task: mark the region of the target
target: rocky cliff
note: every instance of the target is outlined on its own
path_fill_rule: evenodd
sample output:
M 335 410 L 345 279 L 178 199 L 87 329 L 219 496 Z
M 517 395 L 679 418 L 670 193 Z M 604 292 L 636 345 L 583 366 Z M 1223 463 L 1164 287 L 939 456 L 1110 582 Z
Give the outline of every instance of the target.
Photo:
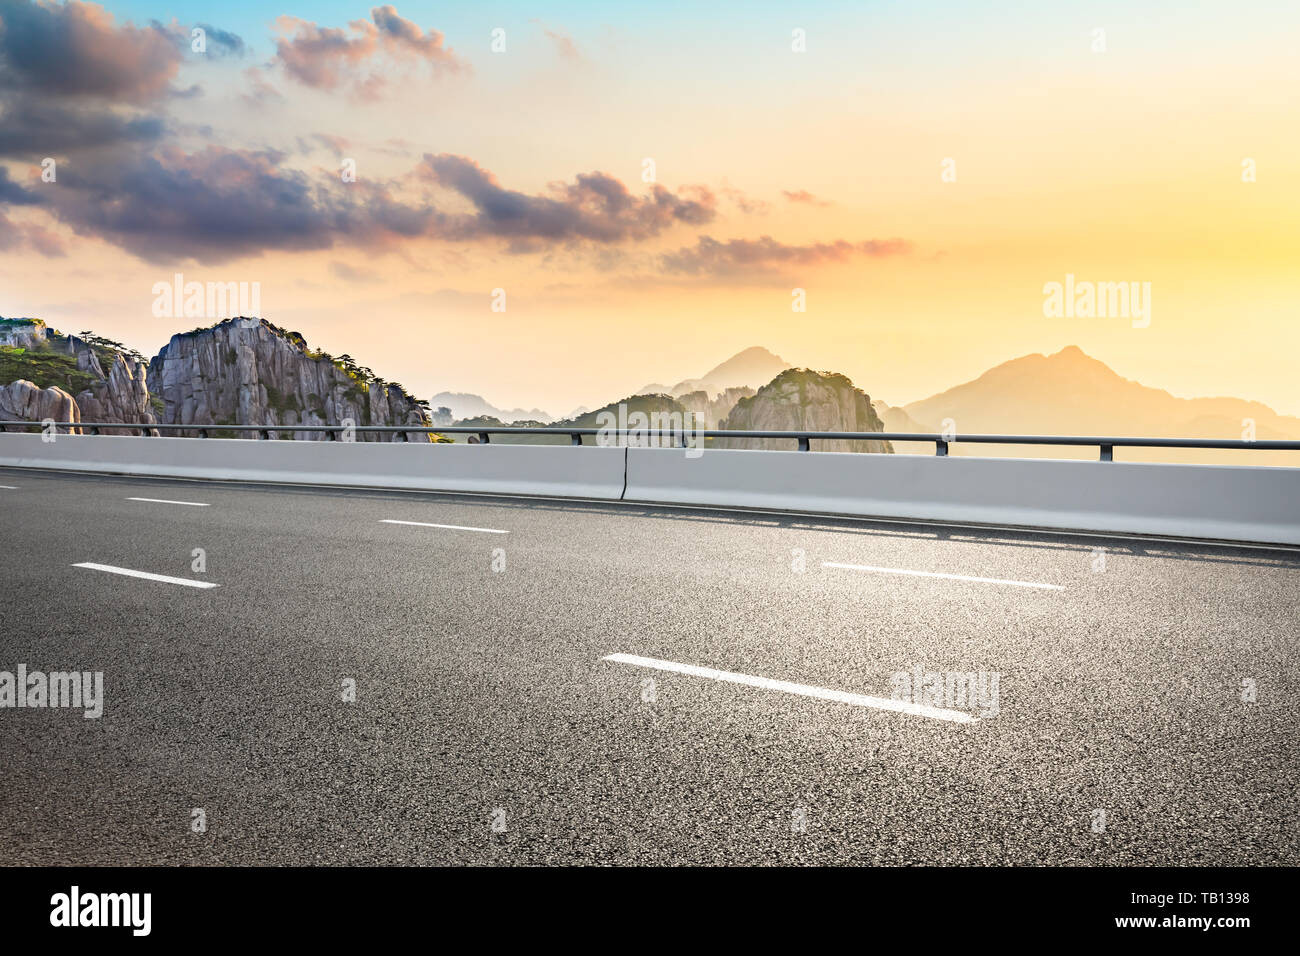
M 337 358 L 309 348 L 302 335 L 280 329 L 263 319 L 241 317 L 227 320 L 210 327 L 174 336 L 148 366 L 148 389 L 163 402 L 162 420 L 168 423 L 218 426 L 225 424 L 305 425 L 396 425 L 431 426 L 429 412 L 400 386 L 382 381 L 344 355 Z M 307 427 L 300 431 L 278 433 L 280 437 L 304 440 L 323 439 L 326 434 Z M 398 441 L 397 435 L 357 433 L 357 440 Z M 219 427 L 209 433 L 223 438 Z M 411 440 L 429 438 L 410 434 Z
M 57 386 L 42 388 L 27 380 L 20 379 L 0 387 L 0 420 L 11 421 L 30 421 L 37 422 L 47 420 L 62 422 L 68 421 L 77 422 L 81 420 L 78 407 L 72 396 Z
M 764 348 L 755 346 L 745 349 L 707 372 L 701 378 L 688 378 L 670 386 L 659 383 L 651 383 L 638 390 L 637 394 L 667 394 L 676 399 L 698 391 L 704 391 L 711 401 L 732 390 L 746 389 L 747 394 L 753 394 L 753 389 L 767 382 L 784 370 L 791 367 L 788 362 Z
M 941 427 L 919 422 L 910 416 L 903 408 L 892 406 L 881 400 L 874 400 L 872 406 L 884 424 L 885 432 L 933 434 L 942 431 Z
M 6 388 L 0 415 L 9 419 L 136 423 L 151 424 L 157 421 L 146 381 L 146 365 L 142 357 L 111 341 L 83 333 L 84 337 L 60 333 L 37 319 L 0 319 L 0 384 Z M 118 430 L 105 430 L 103 434 L 115 434 Z M 122 429 L 121 434 L 134 434 Z
M 738 401 L 754 395 L 755 389 L 748 387 L 728 387 L 713 395 L 707 390 L 692 391 L 677 396 L 676 401 L 687 410 L 695 414 L 707 429 L 714 429 L 729 416 Z
M 883 423 L 872 407 L 870 399 L 845 376 L 837 373 L 820 373 L 805 369 L 786 369 L 753 396 L 739 400 L 721 427 L 734 430 L 883 431 Z M 812 451 L 893 452 L 890 442 L 870 440 L 826 440 L 812 443 Z M 792 440 L 769 439 L 722 439 L 715 443 L 715 447 L 790 450 L 796 446 Z

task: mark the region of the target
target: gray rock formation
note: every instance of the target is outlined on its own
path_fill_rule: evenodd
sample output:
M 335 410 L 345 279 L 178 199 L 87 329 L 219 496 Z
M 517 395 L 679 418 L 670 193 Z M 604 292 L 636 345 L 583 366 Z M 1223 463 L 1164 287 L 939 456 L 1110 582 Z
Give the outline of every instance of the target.
M 43 320 L 28 318 L 0 318 L 0 346 L 20 348 L 34 348 L 46 340 L 49 332 Z
M 751 397 L 739 400 L 720 428 L 733 430 L 883 431 L 883 423 L 872 407 L 870 399 L 845 376 L 837 373 L 820 373 L 805 369 L 786 369 Z M 893 453 L 890 442 L 870 440 L 826 440 L 813 442 L 812 451 L 824 451 Z M 796 447 L 795 441 L 787 439 L 723 439 L 715 442 L 715 447 L 790 450 Z
M 0 323 L 0 347 L 25 350 L 25 358 L 36 371 L 41 358 L 56 354 L 68 355 L 74 359 L 79 381 L 87 385 L 76 392 L 72 408 L 60 419 L 57 414 L 40 416 L 63 421 L 114 422 L 151 425 L 157 421 L 146 382 L 146 364 L 141 357 L 104 340 L 87 341 L 75 335 L 65 335 L 49 327 L 40 319 L 2 319 Z M 43 408 L 65 408 L 61 399 L 46 398 L 35 401 Z M 137 434 L 134 430 L 105 429 L 102 434 Z M 69 395 L 63 388 L 54 387 L 61 395 Z
M 78 368 L 94 376 L 102 382 L 77 394 L 76 402 L 80 409 L 80 420 L 91 422 L 115 422 L 153 424 L 157 421 L 147 385 L 147 364 L 138 356 L 115 350 L 97 352 L 78 337 L 68 336 L 68 351 L 77 357 Z M 138 434 L 134 431 L 104 429 L 101 434 Z M 108 362 L 107 372 L 101 356 Z
M 280 329 L 263 319 L 242 317 L 225 320 L 212 327 L 176 335 L 150 363 L 147 376 L 149 391 L 163 402 L 162 422 L 214 426 L 225 424 L 305 425 L 396 425 L 431 426 L 430 414 L 399 386 L 377 380 L 345 356 L 337 358 L 309 349 L 302 335 Z M 278 433 L 279 437 L 311 441 L 325 438 L 327 434 L 307 427 L 300 431 Z M 387 441 L 400 440 L 397 435 L 357 433 L 356 440 Z M 231 433 L 228 437 L 257 437 L 252 433 Z M 218 427 L 208 433 L 214 437 L 225 437 Z M 428 436 L 411 435 L 410 440 L 433 440 Z
M 728 387 L 711 396 L 709 391 L 703 389 L 678 395 L 676 399 L 684 408 L 693 413 L 705 423 L 704 428 L 715 429 L 730 415 L 737 401 L 755 395 L 755 389 L 748 387 Z
M 19 380 L 0 387 L 0 420 L 41 422 L 48 419 L 56 422 L 81 421 L 77 403 L 69 393 L 56 386 L 41 388 L 27 380 Z

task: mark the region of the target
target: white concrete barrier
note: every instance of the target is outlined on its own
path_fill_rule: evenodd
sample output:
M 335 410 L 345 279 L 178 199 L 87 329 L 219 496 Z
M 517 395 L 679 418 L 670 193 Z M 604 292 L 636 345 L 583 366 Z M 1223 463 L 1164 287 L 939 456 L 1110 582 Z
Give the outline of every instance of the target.
M 772 451 L 708 450 L 694 459 L 677 450 L 633 448 L 628 451 L 626 500 L 633 500 L 912 519 L 1293 544 L 1300 544 L 1300 468 L 1111 462 Z
M 130 475 L 609 499 L 1104 532 L 1131 533 L 1300 545 L 1300 468 L 1051 460 L 710 449 L 693 459 L 682 450 L 620 447 L 317 442 L 61 435 L 46 443 L 39 434 L 0 433 L 0 466 L 86 471 Z
M 623 448 L 549 446 L 307 441 L 57 435 L 53 442 L 44 442 L 40 434 L 0 433 L 0 465 L 146 476 L 382 487 L 403 489 L 618 499 L 623 491 L 625 454 Z

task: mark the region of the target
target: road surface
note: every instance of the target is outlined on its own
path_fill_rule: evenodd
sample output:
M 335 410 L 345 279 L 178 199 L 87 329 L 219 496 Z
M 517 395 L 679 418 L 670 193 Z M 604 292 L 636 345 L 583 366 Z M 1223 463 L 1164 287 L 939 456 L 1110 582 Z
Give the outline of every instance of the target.
M 77 709 L 0 708 L 0 864 L 638 864 L 1298 864 L 1300 551 L 639 505 L 141 479 L 0 469 L 0 670 L 103 672 L 103 716 L 90 720 Z M 899 710 L 896 675 L 916 671 L 996 676 L 996 710 L 947 697 Z

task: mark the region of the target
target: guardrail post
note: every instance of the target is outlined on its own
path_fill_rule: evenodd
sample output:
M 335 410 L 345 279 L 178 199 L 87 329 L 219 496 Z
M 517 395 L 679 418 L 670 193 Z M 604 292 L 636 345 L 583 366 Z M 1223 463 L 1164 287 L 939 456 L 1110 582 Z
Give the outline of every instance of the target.
M 478 435 L 481 444 L 485 444 L 489 443 L 489 434 L 486 432 L 480 432 Z
M 395 433 L 394 442 L 402 442 L 404 443 L 409 441 L 408 437 L 404 431 L 399 431 Z
M 140 437 L 149 437 L 149 429 L 146 427 L 139 428 L 139 433 Z M 98 429 L 95 429 L 93 433 L 98 434 Z
M 1100 447 L 1100 461 L 1113 461 L 1113 445 L 1109 444 L 1102 444 Z
M 258 440 L 270 440 L 270 433 L 268 429 L 258 429 Z
M 944 457 L 948 456 L 949 450 L 949 443 L 945 440 L 936 440 L 936 456 L 940 457 Z
M 580 433 L 571 433 L 570 438 L 570 444 L 573 446 L 582 446 L 582 437 Z
M 800 436 L 798 439 L 798 450 L 805 452 L 810 451 L 810 441 L 808 436 Z
M 200 428 L 198 431 L 198 437 L 200 438 L 207 439 L 209 436 L 208 429 L 204 428 Z

